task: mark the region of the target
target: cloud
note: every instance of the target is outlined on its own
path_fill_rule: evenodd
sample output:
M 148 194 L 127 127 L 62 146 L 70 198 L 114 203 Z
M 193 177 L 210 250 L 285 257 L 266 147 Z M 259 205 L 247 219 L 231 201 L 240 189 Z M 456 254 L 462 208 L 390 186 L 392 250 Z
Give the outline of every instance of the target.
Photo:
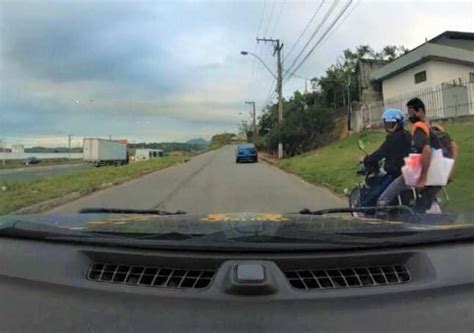
M 253 58 L 239 55 L 242 49 L 257 52 L 272 69 L 276 67 L 270 44 L 255 44 L 255 37 L 278 37 L 284 42 L 285 56 L 320 3 L 316 2 L 266 2 L 264 11 L 264 2 L 190 1 L 169 2 L 127 1 L 75 1 L 65 0 L 25 1 L 0 2 L 0 111 L 0 121 L 10 138 L 61 137 L 70 131 L 79 136 L 99 136 L 118 135 L 130 138 L 155 139 L 191 138 L 202 135 L 208 137 L 214 132 L 235 130 L 240 119 L 237 113 L 247 111 L 244 100 L 255 100 L 261 108 L 267 97 L 273 79 Z M 455 6 L 447 2 L 360 2 L 356 9 L 316 51 L 300 69 L 298 73 L 309 78 L 322 74 L 344 49 L 367 43 L 377 49 L 387 44 L 404 45 L 412 48 L 445 30 L 472 30 L 472 3 L 460 2 Z M 304 87 L 304 80 L 292 79 L 284 85 L 285 96 Z M 326 3 L 315 21 L 319 22 L 330 4 Z M 301 47 L 301 42 L 285 64 L 289 64 Z

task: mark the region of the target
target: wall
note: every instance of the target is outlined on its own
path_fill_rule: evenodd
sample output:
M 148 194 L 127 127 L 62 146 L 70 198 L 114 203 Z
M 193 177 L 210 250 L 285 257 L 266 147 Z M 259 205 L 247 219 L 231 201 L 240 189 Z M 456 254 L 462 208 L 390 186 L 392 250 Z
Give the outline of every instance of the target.
M 384 61 L 366 60 L 360 59 L 357 66 L 357 74 L 359 85 L 359 99 L 361 104 L 368 104 L 382 99 L 382 88 L 381 83 L 377 82 L 371 81 L 370 77 L 372 72 L 384 66 L 388 62 Z
M 390 100 L 399 97 L 399 96 L 412 93 L 413 91 L 428 90 L 434 86 L 450 80 L 469 77 L 469 73 L 474 72 L 474 66 L 470 66 L 459 64 L 448 63 L 439 61 L 429 61 L 383 81 L 383 97 L 384 101 Z M 425 70 L 427 73 L 427 80 L 421 83 L 415 84 L 414 76 L 415 74 Z
M 416 90 L 426 89 L 431 87 L 434 84 L 433 81 L 431 62 L 427 62 L 407 70 L 393 77 L 387 79 L 383 81 L 382 85 L 383 95 L 383 100 L 389 100 Z M 414 75 L 425 70 L 427 73 L 427 80 L 423 82 L 416 84 L 414 80 Z
M 432 75 L 436 85 L 437 84 L 460 78 L 469 78 L 469 73 L 474 73 L 474 66 L 470 66 L 461 64 L 455 64 L 438 61 L 431 61 L 432 65 L 434 68 Z

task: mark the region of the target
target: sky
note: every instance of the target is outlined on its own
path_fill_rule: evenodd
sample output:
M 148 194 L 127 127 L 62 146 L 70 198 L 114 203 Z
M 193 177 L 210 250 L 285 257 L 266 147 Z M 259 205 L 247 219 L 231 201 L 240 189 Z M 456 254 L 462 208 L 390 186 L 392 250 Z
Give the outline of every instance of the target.
M 0 135 L 8 145 L 15 144 L 53 146 L 66 146 L 68 134 L 73 136 L 73 145 L 80 145 L 83 137 L 100 137 L 125 138 L 132 142 L 184 141 L 195 138 L 209 139 L 214 133 L 237 132 L 240 121 L 249 119 L 249 107 L 244 101 L 256 101 L 258 113 L 271 98 L 274 79 L 251 55 L 243 56 L 239 51 L 244 50 L 257 54 L 273 70 L 277 68 L 270 44 L 256 43 L 255 37 L 279 38 L 283 43 L 284 68 L 288 68 L 334 3 L 335 9 L 309 45 L 303 55 L 317 42 L 338 13 L 349 2 L 280 0 L 242 1 L 190 1 L 30 0 L 0 0 Z M 383 1 L 355 0 L 297 72 L 300 76 L 310 78 L 323 74 L 327 67 L 336 62 L 342 50 L 366 43 L 377 50 L 386 45 L 403 45 L 411 49 L 446 30 L 474 31 L 474 1 Z M 305 80 L 294 77 L 284 84 L 284 95 L 289 96 L 296 90 L 305 90 Z M 318 8 L 316 17 L 295 46 L 299 36 Z

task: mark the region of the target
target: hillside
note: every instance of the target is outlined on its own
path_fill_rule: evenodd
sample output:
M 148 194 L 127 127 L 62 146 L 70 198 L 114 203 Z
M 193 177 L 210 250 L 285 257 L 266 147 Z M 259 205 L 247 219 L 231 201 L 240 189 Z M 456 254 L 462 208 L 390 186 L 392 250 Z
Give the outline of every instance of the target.
M 359 138 L 363 140 L 369 153 L 374 151 L 383 141 L 385 135 L 384 131 L 368 131 L 339 141 L 317 150 L 291 158 L 285 159 L 278 163 L 281 168 L 295 174 L 312 183 L 325 185 L 342 194 L 345 188 L 352 188 L 361 178 L 356 173 L 358 166 L 358 161 L 362 154 L 358 149 L 357 142 Z M 444 206 L 450 211 L 472 211 L 474 196 L 474 172 L 472 168 L 474 164 L 474 122 L 466 123 L 453 123 L 445 125 L 445 129 L 457 143 L 459 147 L 459 156 L 453 182 L 447 188 L 451 200 Z
M 201 146 L 207 146 L 211 143 L 210 142 L 204 139 L 200 138 L 196 139 L 194 139 L 186 141 L 186 144 Z

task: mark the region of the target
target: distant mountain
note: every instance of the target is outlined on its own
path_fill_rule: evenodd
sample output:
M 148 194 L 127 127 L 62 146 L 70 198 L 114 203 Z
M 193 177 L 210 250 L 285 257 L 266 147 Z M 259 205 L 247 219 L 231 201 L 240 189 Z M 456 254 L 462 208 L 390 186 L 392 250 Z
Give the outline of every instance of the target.
M 187 144 L 201 146 L 207 146 L 211 143 L 205 139 L 199 138 L 197 139 L 188 140 L 186 143 Z

